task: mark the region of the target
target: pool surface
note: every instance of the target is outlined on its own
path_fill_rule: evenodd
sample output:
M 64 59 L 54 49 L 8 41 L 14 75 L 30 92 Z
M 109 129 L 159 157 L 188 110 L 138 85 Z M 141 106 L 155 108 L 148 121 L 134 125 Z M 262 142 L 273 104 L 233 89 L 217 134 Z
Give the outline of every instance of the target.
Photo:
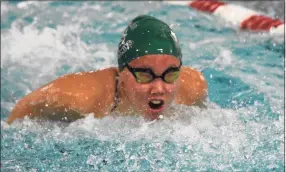
M 268 171 L 284 171 L 284 110 L 285 106 L 284 91 L 284 61 L 285 41 L 280 37 L 239 31 L 210 15 L 199 12 L 183 6 L 174 6 L 158 2 L 91 2 L 35 2 L 25 6 L 18 2 L 1 2 L 1 171 L 104 171 Z M 65 74 L 99 69 L 117 65 L 116 55 L 117 47 L 121 34 L 129 22 L 139 14 L 149 14 L 170 24 L 176 33 L 182 47 L 183 64 L 201 71 L 207 80 L 209 88 L 207 109 L 202 110 L 197 108 L 180 105 L 172 107 L 171 117 L 155 122 L 146 122 L 140 117 L 118 117 L 114 114 L 102 119 L 94 119 L 92 115 L 71 123 L 43 122 L 27 119 L 15 121 L 10 127 L 5 122 L 17 100 L 39 87 Z

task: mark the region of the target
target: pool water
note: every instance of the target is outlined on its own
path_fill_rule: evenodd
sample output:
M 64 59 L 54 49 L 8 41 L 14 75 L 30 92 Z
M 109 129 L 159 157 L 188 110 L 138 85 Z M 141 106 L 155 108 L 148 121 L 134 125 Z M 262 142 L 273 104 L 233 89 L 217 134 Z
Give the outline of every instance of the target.
M 18 2 L 1 2 L 1 171 L 145 171 L 284 171 L 284 59 L 285 43 L 283 37 L 239 31 L 232 26 L 210 15 L 201 13 L 184 6 L 173 6 L 159 2 L 91 2 L 33 2 L 25 6 Z M 200 109 L 181 105 L 173 106 L 171 112 L 172 116 L 156 122 L 146 122 L 140 117 L 118 117 L 114 114 L 102 119 L 94 119 L 91 114 L 87 117 L 71 123 L 63 123 L 26 119 L 15 121 L 10 127 L 5 122 L 16 102 L 23 96 L 35 89 L 65 74 L 99 69 L 116 65 L 116 51 L 121 34 L 130 20 L 141 14 L 149 14 L 169 23 L 176 33 L 182 47 L 184 65 L 193 67 L 203 73 L 209 85 L 207 109 Z

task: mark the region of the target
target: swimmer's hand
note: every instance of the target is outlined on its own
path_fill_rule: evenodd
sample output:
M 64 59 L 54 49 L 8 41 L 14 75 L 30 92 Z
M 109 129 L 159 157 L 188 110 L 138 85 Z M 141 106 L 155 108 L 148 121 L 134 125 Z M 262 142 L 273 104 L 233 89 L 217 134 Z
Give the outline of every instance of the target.
M 93 72 L 85 72 L 77 74 L 70 74 L 59 78 L 40 88 L 35 90 L 18 101 L 11 113 L 7 121 L 8 125 L 18 118 L 23 118 L 27 115 L 32 118 L 35 117 L 40 117 L 55 120 L 72 121 L 85 116 L 81 114 L 87 114 L 94 113 L 96 117 L 102 117 L 112 108 L 114 95 L 115 85 L 114 77 L 116 71 L 112 68 L 102 70 Z

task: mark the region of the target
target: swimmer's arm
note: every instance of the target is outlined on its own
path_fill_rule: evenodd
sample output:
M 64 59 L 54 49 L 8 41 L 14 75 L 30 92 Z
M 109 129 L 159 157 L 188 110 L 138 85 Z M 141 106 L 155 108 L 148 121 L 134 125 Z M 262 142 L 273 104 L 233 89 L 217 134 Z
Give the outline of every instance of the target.
M 88 113 L 89 108 L 85 106 L 80 106 L 81 100 L 77 98 L 77 92 L 70 90 L 74 87 L 71 85 L 69 89 L 65 84 L 64 80 L 60 78 L 52 82 L 41 88 L 37 89 L 21 99 L 19 101 L 15 106 L 10 115 L 7 121 L 8 124 L 12 123 L 15 119 L 20 118 L 24 118 L 25 116 L 34 117 L 45 117 L 49 118 L 49 116 L 54 119 L 58 120 L 66 114 L 73 114 L 73 116 L 78 116 L 82 112 L 86 111 Z M 69 75 L 66 79 L 70 79 Z
M 27 116 L 32 116 L 32 111 L 33 113 L 32 107 L 33 106 L 28 103 L 31 98 L 31 97 L 35 97 L 32 95 L 36 93 L 35 92 L 33 93 L 32 93 L 26 96 L 19 100 L 15 106 L 10 114 L 10 116 L 8 118 L 7 123 L 9 124 L 11 123 L 18 118 L 24 118 L 24 116 L 29 115 Z
M 199 98 L 192 104 L 188 104 L 190 105 L 197 106 L 201 108 L 207 108 L 206 103 L 207 96 L 207 92 L 205 90 L 205 94 L 202 93 L 200 97 L 199 95 Z
M 24 116 L 35 117 L 40 116 L 47 117 L 51 119 L 60 120 L 67 114 L 73 118 L 77 118 L 84 117 L 80 114 L 85 114 L 94 113 L 95 117 L 103 117 L 106 112 L 107 108 L 105 107 L 109 103 L 114 103 L 108 101 L 108 94 L 105 96 L 107 99 L 102 99 L 103 95 L 101 94 L 106 93 L 103 89 L 109 85 L 103 82 L 107 80 L 105 74 L 102 76 L 105 80 L 101 82 L 98 82 L 103 79 L 93 74 L 87 73 L 82 75 L 71 74 L 64 77 L 59 78 L 43 87 L 36 90 L 19 100 L 9 116 L 7 123 L 12 123 L 15 119 L 20 118 L 24 118 Z
M 207 96 L 208 86 L 206 81 L 204 77 L 200 72 L 193 69 L 189 67 L 182 67 L 179 80 L 179 89 L 177 93 L 176 99 L 175 99 L 178 104 L 182 104 L 196 106 L 203 108 L 207 107 L 206 106 L 205 103 Z

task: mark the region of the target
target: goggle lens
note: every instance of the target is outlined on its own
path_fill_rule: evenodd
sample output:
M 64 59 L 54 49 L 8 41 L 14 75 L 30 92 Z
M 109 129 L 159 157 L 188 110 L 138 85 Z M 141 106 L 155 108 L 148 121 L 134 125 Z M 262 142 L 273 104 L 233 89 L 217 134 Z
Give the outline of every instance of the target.
M 146 72 L 136 72 L 133 74 L 135 74 L 137 81 L 137 82 L 142 83 L 147 83 L 152 81 L 153 80 L 153 76 L 150 74 Z
M 179 77 L 179 71 L 172 71 L 167 73 L 166 73 L 164 77 L 165 82 L 170 83 L 172 83 L 176 81 Z

